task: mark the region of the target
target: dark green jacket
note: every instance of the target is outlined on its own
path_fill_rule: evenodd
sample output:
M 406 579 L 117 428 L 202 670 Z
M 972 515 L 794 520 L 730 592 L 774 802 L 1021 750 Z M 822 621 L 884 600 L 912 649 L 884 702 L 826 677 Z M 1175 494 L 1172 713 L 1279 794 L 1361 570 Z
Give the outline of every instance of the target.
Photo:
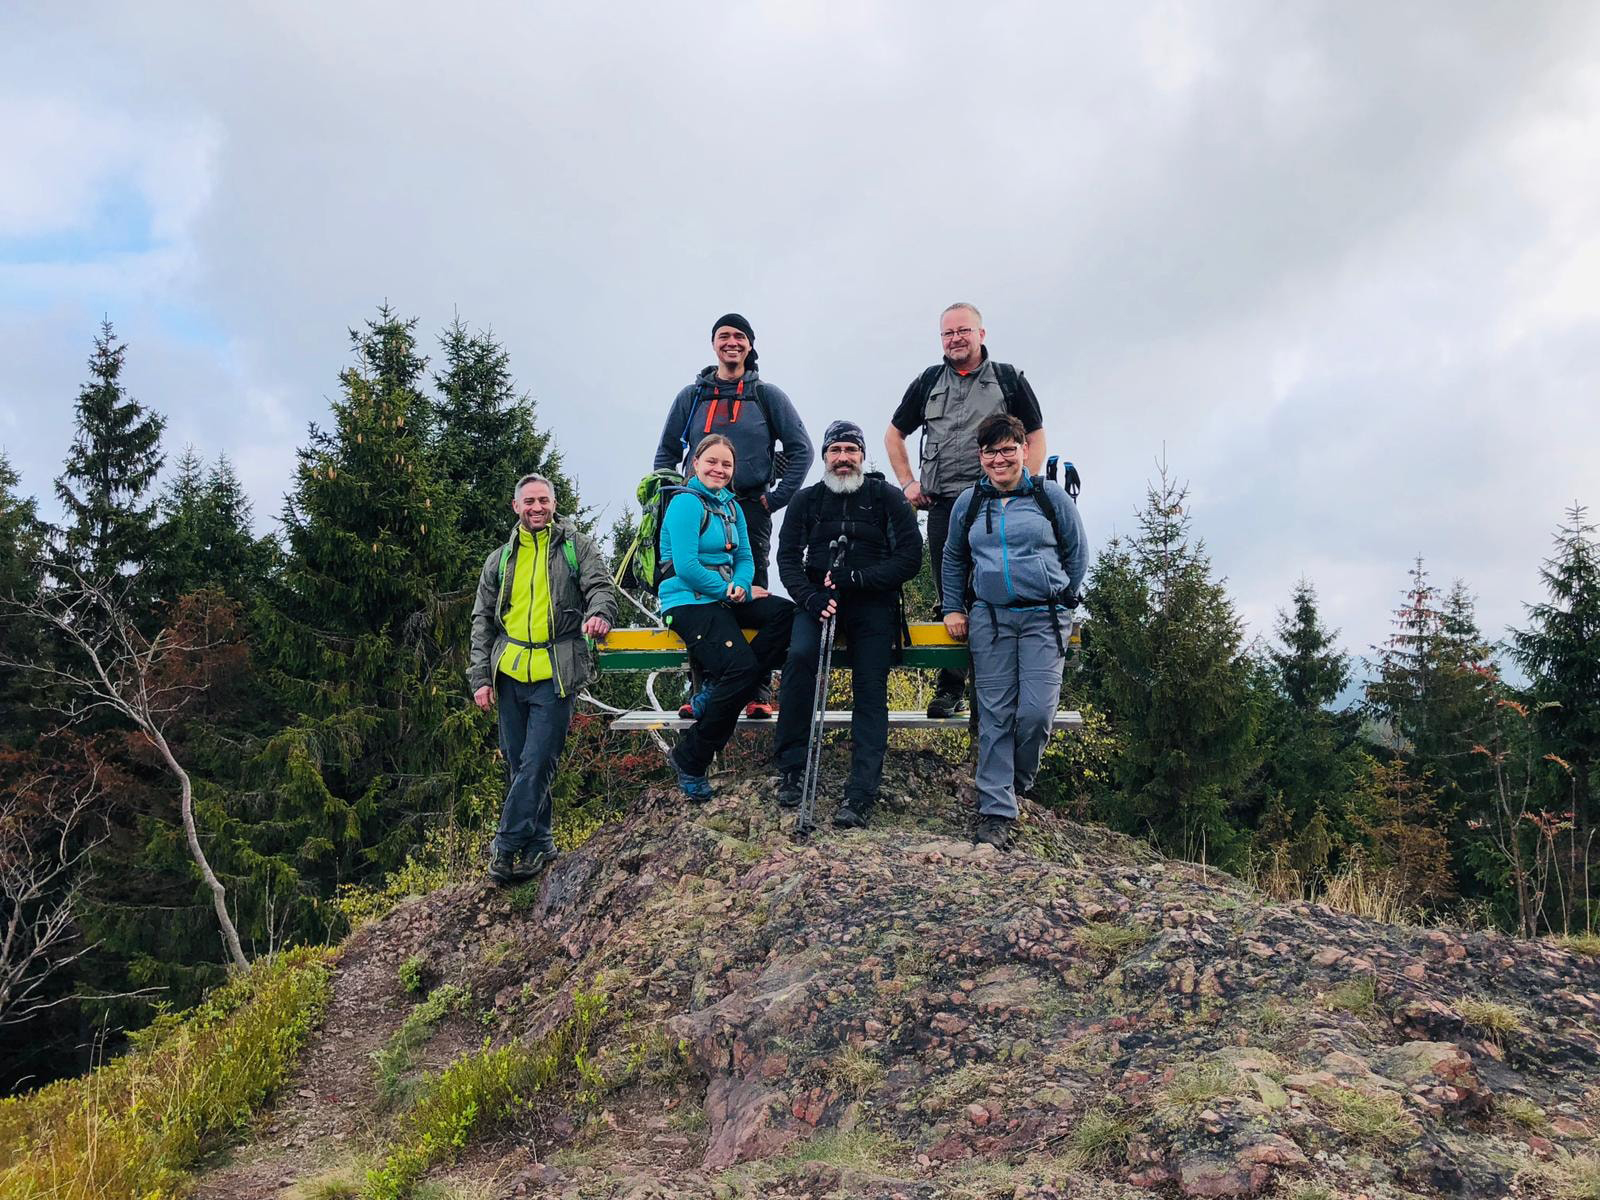
M 616 621 L 616 596 L 601 551 L 593 538 L 576 530 L 569 519 L 559 517 L 551 524 L 547 563 L 554 643 L 551 649 L 558 695 L 567 696 L 582 688 L 594 675 L 593 657 L 580 627 L 587 618 L 599 616 L 612 623 Z M 505 619 L 511 607 L 510 582 L 514 577 L 520 542 L 514 526 L 506 545 L 490 552 L 482 568 L 473 612 L 468 674 L 469 692 L 495 684 L 496 668 L 508 643 Z M 567 551 L 568 543 L 573 547 L 577 568 L 574 573 Z

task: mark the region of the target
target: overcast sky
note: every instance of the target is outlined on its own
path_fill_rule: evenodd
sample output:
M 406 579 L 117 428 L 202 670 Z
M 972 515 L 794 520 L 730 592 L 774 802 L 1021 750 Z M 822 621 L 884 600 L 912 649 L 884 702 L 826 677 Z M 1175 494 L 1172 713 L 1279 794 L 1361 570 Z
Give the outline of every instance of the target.
M 814 434 L 835 416 L 857 418 L 875 446 L 910 377 L 938 357 L 937 314 L 956 298 L 981 305 L 992 353 L 1025 369 L 1043 403 L 1050 448 L 1079 463 L 1091 541 L 1128 531 L 1159 457 L 1191 488 L 1191 515 L 1254 633 L 1266 632 L 1299 576 L 1311 578 L 1351 651 L 1378 641 L 1418 552 L 1440 583 L 1465 578 L 1491 636 L 1520 619 L 1564 508 L 1600 494 L 1600 3 L 916 3 L 311 4 L 8 4 L 0 14 L 0 445 L 49 512 L 96 323 L 108 314 L 130 346 L 126 384 L 169 419 L 167 450 L 230 454 L 269 528 L 309 421 L 322 419 L 355 326 L 386 299 L 432 342 L 453 313 L 497 334 L 590 504 L 618 506 L 649 463 L 667 403 L 709 356 L 710 320 L 735 308 L 754 323 L 764 376 L 788 390 Z

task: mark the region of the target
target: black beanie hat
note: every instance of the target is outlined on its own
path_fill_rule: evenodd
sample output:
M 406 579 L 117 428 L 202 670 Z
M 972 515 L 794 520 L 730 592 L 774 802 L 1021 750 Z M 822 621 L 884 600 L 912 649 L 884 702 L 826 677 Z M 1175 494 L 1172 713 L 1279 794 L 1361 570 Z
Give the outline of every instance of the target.
M 744 316 L 736 312 L 730 312 L 720 317 L 714 322 L 711 335 L 714 339 L 717 330 L 723 327 L 732 327 L 744 333 L 750 342 L 751 349 L 745 361 L 746 368 L 752 368 L 756 366 L 758 356 L 755 347 L 755 335 L 752 327 Z

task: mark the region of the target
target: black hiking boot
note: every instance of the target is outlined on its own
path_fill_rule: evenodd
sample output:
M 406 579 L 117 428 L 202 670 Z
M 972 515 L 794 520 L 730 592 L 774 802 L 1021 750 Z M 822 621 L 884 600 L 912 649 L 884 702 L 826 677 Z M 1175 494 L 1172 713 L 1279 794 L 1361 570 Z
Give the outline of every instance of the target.
M 832 819 L 835 828 L 848 829 L 860 829 L 868 826 L 875 803 L 872 798 L 847 798 L 836 811 Z
M 488 869 L 488 875 L 491 881 L 498 885 L 504 886 L 514 882 L 516 877 L 516 865 L 514 856 L 501 851 L 495 851 L 492 856 Z
M 974 838 L 974 844 L 986 844 L 994 846 L 999 851 L 1007 850 L 1010 844 L 1014 822 L 1011 818 L 995 815 L 980 816 Z
M 929 719 L 948 719 L 965 713 L 968 707 L 964 691 L 954 692 L 940 690 L 935 693 L 926 710 Z
M 781 774 L 777 798 L 778 807 L 789 809 L 797 808 L 802 802 L 803 772 L 796 770 L 786 770 Z
M 518 883 L 524 883 L 538 877 L 558 856 L 559 850 L 552 846 L 546 849 L 528 848 L 522 852 L 512 872 L 512 881 Z

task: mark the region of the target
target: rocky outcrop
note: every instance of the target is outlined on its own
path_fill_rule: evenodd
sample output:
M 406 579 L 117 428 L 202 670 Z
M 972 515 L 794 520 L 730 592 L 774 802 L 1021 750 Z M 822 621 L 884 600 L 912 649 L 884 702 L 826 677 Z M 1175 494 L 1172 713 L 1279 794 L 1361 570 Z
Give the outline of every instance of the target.
M 1264 1196 L 1304 1183 L 1307 1195 L 1488 1196 L 1538 1191 L 1592 1150 L 1600 1124 L 1600 965 L 1550 945 L 1486 933 L 1383 926 L 1315 905 L 1271 906 L 1230 876 L 1160 857 L 1138 842 L 1029 811 L 1020 847 L 1001 855 L 960 835 L 967 796 L 952 765 L 925 753 L 891 758 L 887 815 L 870 830 L 795 843 L 782 829 L 765 777 L 722 782 L 716 803 L 690 811 L 664 793 L 551 868 L 535 897 L 466 884 L 420 900 L 365 934 L 359 949 L 376 979 L 417 954 L 436 978 L 466 981 L 490 1012 L 496 1038 L 538 1034 L 566 1015 L 572 990 L 602 988 L 612 997 L 613 1021 L 593 1068 L 607 1081 L 584 1109 L 558 1115 L 481 1153 L 513 1195 Z

